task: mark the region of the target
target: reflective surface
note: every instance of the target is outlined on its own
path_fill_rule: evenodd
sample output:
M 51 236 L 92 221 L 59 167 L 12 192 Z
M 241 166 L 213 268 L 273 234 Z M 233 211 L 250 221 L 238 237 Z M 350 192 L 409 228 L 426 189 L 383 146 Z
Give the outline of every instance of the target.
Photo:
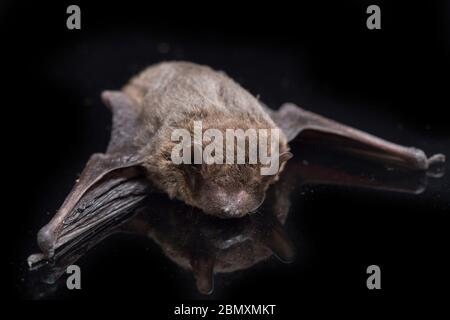
M 214 287 L 214 278 L 224 279 L 234 286 L 239 286 L 239 280 L 233 280 L 232 275 L 265 263 L 275 257 L 282 262 L 274 263 L 269 273 L 276 276 L 282 274 L 288 266 L 282 263 L 294 263 L 296 253 L 304 247 L 298 240 L 302 238 L 301 230 L 294 230 L 285 224 L 290 214 L 301 215 L 302 211 L 292 212 L 292 202 L 301 201 L 306 190 L 317 185 L 323 186 L 330 185 L 342 188 L 363 189 L 419 195 L 426 190 L 429 179 L 444 177 L 443 167 L 434 168 L 428 172 L 416 172 L 398 168 L 387 167 L 367 159 L 358 159 L 341 151 L 332 149 L 328 146 L 308 143 L 307 139 L 299 139 L 292 148 L 301 150 L 300 155 L 291 160 L 279 180 L 269 191 L 263 206 L 255 213 L 240 219 L 220 219 L 206 215 L 198 210 L 177 201 L 171 201 L 161 194 L 152 193 L 132 209 L 128 208 L 114 218 L 104 221 L 88 232 L 82 233 L 77 239 L 59 247 L 54 257 L 48 261 L 36 262 L 26 276 L 27 295 L 34 298 L 45 298 L 56 297 L 62 292 L 66 292 L 65 283 L 67 265 L 78 264 L 85 274 L 93 263 L 102 265 L 101 250 L 113 246 L 121 239 L 129 238 L 134 239 L 138 238 L 145 246 L 160 248 L 150 254 L 156 257 L 155 261 L 163 260 L 163 264 L 184 271 L 179 288 L 188 288 L 186 297 L 203 297 L 216 291 L 215 295 L 222 296 L 222 282 Z M 127 278 L 129 274 L 120 272 L 115 274 L 113 279 Z M 126 260 L 129 265 L 137 265 L 141 262 L 138 258 Z M 152 287 L 159 290 L 159 286 L 165 286 L 163 281 Z M 140 275 L 143 281 L 147 281 L 145 273 Z M 119 240 L 113 240 L 116 235 L 120 235 Z M 195 287 L 198 292 L 193 294 Z M 335 213 L 345 215 L 345 212 Z M 88 256 L 88 262 L 83 256 Z M 119 257 L 124 253 L 118 252 Z
M 318 160 L 327 170 L 320 180 L 339 177 L 334 184 L 301 182 L 297 175 L 289 175 L 290 207 L 283 229 L 295 248 L 295 259 L 286 265 L 272 255 L 246 269 L 215 274 L 213 294 L 199 294 L 194 276 L 169 258 L 163 249 L 149 237 L 130 232 L 114 232 L 86 251 L 82 245 L 78 256 L 67 255 L 82 269 L 82 291 L 65 289 L 65 274 L 53 285 L 42 284 L 39 270 L 28 272 L 27 256 L 38 251 L 35 234 L 56 213 L 92 153 L 104 151 L 109 141 L 111 114 L 100 102 L 100 91 L 107 89 L 118 89 L 133 75 L 147 66 L 165 60 L 185 60 L 209 65 L 225 72 L 273 109 L 285 102 L 293 102 L 307 109 L 394 142 L 418 147 L 429 154 L 441 152 L 450 157 L 450 132 L 446 112 L 450 104 L 448 91 L 449 15 L 448 4 L 424 1 L 418 6 L 407 6 L 391 1 L 382 5 L 383 29 L 378 33 L 366 29 L 366 4 L 360 1 L 342 2 L 296 2 L 279 10 L 271 6 L 250 7 L 242 12 L 233 6 L 224 6 L 212 15 L 205 13 L 211 7 L 188 2 L 185 10 L 173 11 L 173 4 L 155 11 L 156 2 L 138 4 L 83 2 L 83 26 L 81 31 L 68 31 L 65 25 L 66 4 L 36 2 L 14 2 L 2 12 L 2 38 L 5 44 L 4 78 L 7 82 L 3 97 L 12 128 L 4 138 L 7 165 L 2 172 L 7 178 L 2 222 L 3 248 L 7 253 L 2 262 L 7 268 L 2 280 L 10 285 L 6 293 L 23 298 L 89 299 L 95 301 L 105 298 L 144 300 L 143 305 L 149 312 L 164 300 L 172 302 L 183 299 L 229 299 L 258 302 L 289 301 L 295 314 L 312 301 L 325 310 L 331 301 L 352 309 L 366 302 L 372 311 L 385 301 L 399 307 L 400 300 L 408 303 L 401 313 L 423 303 L 424 298 L 436 299 L 448 297 L 450 263 L 447 254 L 450 241 L 450 174 L 437 178 L 391 170 L 381 170 L 382 182 L 397 190 L 424 190 L 420 193 L 388 191 L 380 187 L 379 171 L 359 162 L 343 171 L 348 161 L 342 162 L 338 156 L 318 150 Z M 382 292 L 367 291 L 366 268 L 372 264 L 380 265 L 382 275 Z M 351 184 L 371 184 L 371 189 L 345 185 L 342 171 L 357 174 Z M 294 147 L 294 161 L 301 160 L 304 150 Z M 158 197 L 148 200 L 151 207 L 168 200 Z M 174 238 L 178 230 L 163 235 Z M 420 17 L 419 24 L 410 17 Z M 173 15 L 157 13 L 171 11 Z

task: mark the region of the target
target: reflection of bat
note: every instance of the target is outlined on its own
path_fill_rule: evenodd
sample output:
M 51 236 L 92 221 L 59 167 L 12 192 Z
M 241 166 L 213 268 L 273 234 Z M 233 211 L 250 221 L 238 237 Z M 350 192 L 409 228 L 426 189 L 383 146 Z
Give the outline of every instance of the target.
M 288 163 L 278 182 L 269 189 L 265 200 L 258 212 L 239 219 L 220 219 L 203 214 L 200 210 L 189 207 L 179 201 L 171 201 L 165 196 L 155 194 L 134 208 L 123 207 L 115 212 L 113 216 L 103 220 L 63 245 L 59 245 L 54 255 L 45 265 L 36 260 L 43 258 L 41 254 L 29 256 L 33 269 L 37 269 L 32 278 L 37 280 L 31 290 L 39 295 L 50 293 L 59 285 L 58 279 L 65 273 L 67 266 L 74 263 L 94 246 L 114 233 L 123 232 L 142 235 L 155 241 L 167 257 L 179 266 L 193 274 L 198 290 L 202 293 L 212 293 L 214 274 L 232 272 L 248 268 L 274 255 L 284 262 L 291 262 L 294 256 L 294 246 L 283 227 L 290 211 L 292 201 L 296 200 L 294 191 L 306 184 L 334 184 L 413 193 L 421 192 L 425 188 L 427 175 L 425 171 L 391 170 L 355 159 L 343 153 L 305 143 L 300 138 L 301 154 Z M 143 181 L 134 180 L 134 187 L 124 188 L 122 184 L 117 184 L 114 189 L 121 192 L 122 201 L 126 203 L 125 198 L 133 198 Z M 333 159 L 333 163 L 329 164 L 329 159 Z
M 428 159 L 422 150 L 397 145 L 327 119 L 290 104 L 285 104 L 277 111 L 270 110 L 223 73 L 216 72 L 207 67 L 186 63 L 163 63 L 149 68 L 133 79 L 119 92 L 103 92 L 102 97 L 105 103 L 113 112 L 113 125 L 111 139 L 106 153 L 93 155 L 88 162 L 77 183 L 53 219 L 38 232 L 38 244 L 48 258 L 53 256 L 55 249 L 69 242 L 85 231 L 121 212 L 125 208 L 132 207 L 147 195 L 149 181 L 151 187 L 167 193 L 170 197 L 179 199 L 208 213 L 222 217 L 233 217 L 242 216 L 257 209 L 261 203 L 270 184 L 274 183 L 279 175 L 261 177 L 258 165 L 175 165 L 170 159 L 170 152 L 174 144 L 171 140 L 171 134 L 174 128 L 192 128 L 193 120 L 202 120 L 204 127 L 222 130 L 226 128 L 280 128 L 283 133 L 280 140 L 280 163 L 285 162 L 290 156 L 288 142 L 302 132 L 307 133 L 310 138 L 330 141 L 335 146 L 354 154 L 419 171 L 427 170 L 430 165 L 444 161 L 444 155 L 436 155 Z
M 270 257 L 273 253 L 284 262 L 290 262 L 293 258 L 293 246 L 284 231 L 282 225 L 285 221 L 290 206 L 277 202 L 288 200 L 288 193 L 281 199 L 273 199 L 274 192 L 270 192 L 268 198 L 275 201 L 266 201 L 258 214 L 248 215 L 240 219 L 221 219 L 203 214 L 200 210 L 185 205 L 181 202 L 171 201 L 165 197 L 156 195 L 152 200 L 143 201 L 130 217 L 129 212 L 124 212 L 124 219 L 104 221 L 95 227 L 94 232 L 88 232 L 77 237 L 76 241 L 59 248 L 53 258 L 46 264 L 36 264 L 31 267 L 38 270 L 36 274 L 38 282 L 43 282 L 48 285 L 38 285 L 33 291 L 41 287 L 45 292 L 51 292 L 57 281 L 66 271 L 67 266 L 74 263 L 94 246 L 112 234 L 122 232 L 141 235 L 153 239 L 161 248 L 166 256 L 182 268 L 189 271 L 194 275 L 198 290 L 205 295 L 213 292 L 213 273 L 227 273 L 242 269 L 246 269 L 261 261 Z M 272 211 L 272 206 L 277 206 L 278 211 Z M 39 258 L 39 254 L 30 257 L 35 257 Z

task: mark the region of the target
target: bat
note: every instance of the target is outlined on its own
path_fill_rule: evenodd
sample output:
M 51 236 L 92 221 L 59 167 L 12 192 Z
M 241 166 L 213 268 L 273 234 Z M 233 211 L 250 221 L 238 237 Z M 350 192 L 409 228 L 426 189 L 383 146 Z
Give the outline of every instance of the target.
M 92 154 L 75 185 L 54 217 L 38 233 L 37 240 L 42 253 L 28 258 L 31 266 L 44 259 L 53 259 L 58 250 L 76 242 L 77 238 L 110 220 L 132 210 L 153 193 L 161 192 L 173 199 L 178 199 L 206 214 L 223 218 L 244 218 L 261 207 L 269 187 L 278 183 L 279 177 L 291 156 L 289 143 L 293 143 L 301 137 L 318 145 L 328 145 L 354 156 L 370 160 L 381 164 L 405 169 L 411 172 L 425 173 L 440 167 L 446 157 L 440 153 L 429 157 L 421 150 L 392 143 L 303 109 L 291 103 L 284 104 L 277 110 L 270 109 L 222 72 L 215 71 L 208 67 L 185 62 L 166 62 L 149 67 L 135 77 L 120 91 L 103 91 L 102 100 L 113 113 L 111 137 L 106 152 Z M 282 133 L 279 141 L 280 167 L 276 175 L 266 176 L 260 174 L 260 165 L 174 164 L 170 157 L 174 144 L 170 137 L 173 130 L 180 127 L 190 130 L 195 120 L 203 121 L 206 128 L 216 128 L 220 131 L 226 128 L 262 128 L 279 129 Z M 349 180 L 341 176 L 333 182 L 339 184 L 347 183 L 376 188 L 371 182 L 358 179 Z M 321 177 L 315 173 L 313 167 L 307 167 L 302 173 L 305 180 L 314 181 L 327 180 L 326 175 Z M 209 274 L 211 268 L 197 260 L 191 263 Z M 199 285 L 204 293 L 211 287 L 209 283 Z

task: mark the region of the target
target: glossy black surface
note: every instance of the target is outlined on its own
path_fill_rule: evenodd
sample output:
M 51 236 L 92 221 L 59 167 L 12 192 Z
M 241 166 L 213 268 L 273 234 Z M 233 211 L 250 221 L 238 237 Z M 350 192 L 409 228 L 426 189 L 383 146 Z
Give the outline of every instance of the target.
M 297 262 L 297 270 L 301 270 L 305 255 L 301 232 L 294 230 L 291 222 L 283 226 L 289 220 L 289 214 L 298 214 L 294 210 L 301 202 L 306 192 L 313 192 L 316 187 L 336 186 L 353 190 L 364 189 L 376 192 L 407 194 L 418 196 L 426 192 L 427 187 L 433 189 L 444 174 L 442 166 L 425 172 L 388 167 L 372 161 L 357 159 L 343 152 L 334 150 L 335 145 L 312 145 L 300 137 L 294 144 L 294 149 L 301 150 L 300 156 L 290 162 L 277 183 L 271 187 L 263 206 L 255 213 L 240 219 L 220 219 L 206 215 L 202 212 L 177 201 L 172 201 L 162 194 L 152 193 L 132 210 L 125 210 L 119 215 L 100 224 L 57 250 L 54 257 L 33 267 L 26 277 L 27 291 L 34 298 L 48 298 L 57 297 L 67 291 L 65 284 L 65 269 L 72 264 L 78 264 L 85 270 L 84 263 L 80 265 L 78 261 L 88 259 L 96 262 L 95 252 L 100 247 L 108 247 L 115 237 L 130 237 L 148 248 L 156 244 L 160 252 L 153 252 L 152 256 L 184 271 L 182 282 L 187 282 L 189 288 L 181 294 L 188 299 L 199 295 L 195 290 L 195 280 L 199 293 L 204 294 L 203 298 L 210 294 L 214 297 L 222 297 L 227 283 L 236 287 L 235 274 L 272 263 L 276 269 L 269 273 L 278 276 L 291 266 L 275 265 L 274 256 L 282 262 L 290 264 L 295 262 L 297 249 L 302 262 Z M 209 283 L 209 275 L 202 272 L 202 268 L 208 265 L 212 266 L 216 285 Z M 298 240 L 293 243 L 291 237 Z M 139 262 L 135 259 L 131 264 Z
M 423 296 L 444 297 L 449 285 L 447 254 L 449 248 L 450 174 L 437 178 L 400 173 L 342 157 L 332 152 L 314 150 L 321 166 L 342 171 L 351 162 L 350 172 L 363 172 L 370 183 L 381 172 L 382 182 L 416 190 L 428 180 L 425 190 L 419 194 L 345 186 L 300 184 L 291 193 L 291 204 L 284 229 L 295 246 L 296 258 L 288 265 L 271 256 L 249 268 L 238 268 L 237 272 L 216 274 L 214 294 L 206 297 L 197 291 L 192 275 L 170 259 L 153 239 L 131 233 L 115 233 L 86 252 L 76 262 L 82 267 L 83 289 L 77 292 L 65 290 L 64 283 L 53 286 L 38 284 L 38 277 L 27 270 L 26 257 L 38 250 L 35 239 L 36 233 L 51 217 L 60 205 L 91 153 L 105 150 L 109 136 L 110 112 L 100 103 L 101 90 L 120 88 L 132 75 L 148 65 L 163 60 L 182 59 L 210 65 L 225 71 L 274 109 L 289 100 L 305 108 L 400 144 L 417 146 L 429 154 L 440 152 L 450 156 L 450 132 L 445 110 L 448 105 L 448 80 L 443 76 L 448 65 L 448 6 L 427 4 L 417 8 L 387 5 L 382 31 L 375 34 L 365 30 L 365 5 L 350 2 L 346 5 L 310 5 L 270 12 L 279 19 L 271 20 L 268 10 L 262 19 L 238 13 L 231 18 L 225 9 L 219 17 L 190 19 L 180 10 L 174 17 L 131 5 L 106 7 L 83 4 L 84 25 L 80 33 L 65 30 L 65 5 L 31 7 L 11 4 L 7 19 L 2 20 L 3 32 L 10 49 L 3 60 L 7 63 L 8 103 L 16 121 L 12 140 L 8 142 L 8 217 L 12 224 L 4 225 L 11 296 L 26 298 L 91 299 L 95 298 L 158 299 L 234 299 L 264 301 L 294 301 L 293 305 L 311 300 L 373 303 L 382 301 L 411 300 Z M 378 264 L 382 271 L 382 292 L 368 291 L 365 284 L 367 265 Z M 159 215 L 164 213 L 165 198 L 155 197 L 148 202 Z M 162 235 L 172 238 L 183 228 L 166 226 Z M 423 15 L 420 26 L 409 24 L 411 14 Z M 294 146 L 294 153 L 301 166 L 302 147 Z

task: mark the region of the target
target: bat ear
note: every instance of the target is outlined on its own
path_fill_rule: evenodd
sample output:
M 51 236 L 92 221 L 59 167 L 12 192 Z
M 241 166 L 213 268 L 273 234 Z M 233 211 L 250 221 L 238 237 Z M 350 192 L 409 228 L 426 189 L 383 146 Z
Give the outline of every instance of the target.
M 279 162 L 282 163 L 283 163 L 289 160 L 293 157 L 293 154 L 291 152 L 287 151 L 282 153 L 281 153 L 279 157 Z

